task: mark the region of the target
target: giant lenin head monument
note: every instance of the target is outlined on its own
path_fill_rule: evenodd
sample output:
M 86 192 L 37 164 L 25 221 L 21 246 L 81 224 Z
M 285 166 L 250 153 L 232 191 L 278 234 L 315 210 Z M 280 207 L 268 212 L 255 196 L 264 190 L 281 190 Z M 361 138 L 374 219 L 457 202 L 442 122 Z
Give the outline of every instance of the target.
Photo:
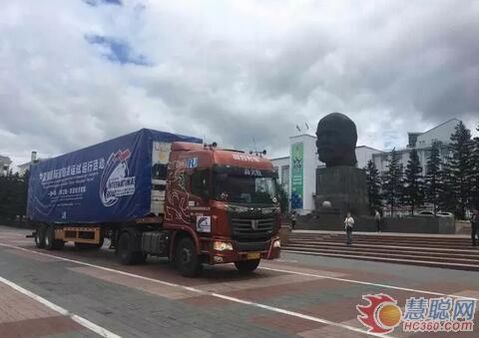
M 331 218 L 344 217 L 348 211 L 358 216 L 368 214 L 368 199 L 365 172 L 360 168 L 356 167 L 357 162 L 355 152 L 357 137 L 357 129 L 354 122 L 347 116 L 338 112 L 334 112 L 325 116 L 319 121 L 316 134 L 317 138 L 316 144 L 319 160 L 324 163 L 326 167 L 319 167 L 316 172 L 316 194 L 315 198 L 316 214 L 320 224 L 333 222 Z
M 356 166 L 356 160 L 355 151 L 357 139 L 357 130 L 355 124 L 350 118 L 343 114 L 335 112 L 326 116 L 319 121 L 316 134 L 317 136 L 316 146 L 317 146 L 319 160 L 326 164 L 327 168 L 338 166 Z

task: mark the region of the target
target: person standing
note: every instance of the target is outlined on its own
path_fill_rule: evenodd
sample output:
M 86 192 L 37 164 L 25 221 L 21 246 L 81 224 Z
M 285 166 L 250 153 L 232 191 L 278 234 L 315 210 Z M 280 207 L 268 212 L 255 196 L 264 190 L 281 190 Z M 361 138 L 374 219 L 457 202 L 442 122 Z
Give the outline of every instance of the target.
M 296 225 L 296 212 L 293 210 L 291 213 L 291 229 L 294 230 Z
M 351 245 L 352 243 L 352 236 L 354 221 L 353 216 L 352 218 L 350 211 L 349 213 L 348 211 L 347 216 L 344 222 L 346 232 L 347 240 L 347 245 Z
M 374 216 L 377 228 L 377 232 L 381 232 L 381 216 L 378 210 L 375 210 L 375 216 Z
M 477 240 L 479 228 L 479 218 L 478 220 L 479 214 L 478 216 L 479 211 L 474 209 L 470 220 L 471 224 L 471 232 L 472 246 L 477 246 Z

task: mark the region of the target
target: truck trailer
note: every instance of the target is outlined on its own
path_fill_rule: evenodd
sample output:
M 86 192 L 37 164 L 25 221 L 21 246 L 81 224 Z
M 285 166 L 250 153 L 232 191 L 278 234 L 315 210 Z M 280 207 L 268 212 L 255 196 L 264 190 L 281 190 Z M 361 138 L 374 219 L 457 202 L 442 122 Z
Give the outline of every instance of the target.
M 72 242 L 80 250 L 97 249 L 102 247 L 106 238 L 122 264 L 139 264 L 145 262 L 148 255 L 168 258 L 182 275 L 192 277 L 200 274 L 203 264 L 233 263 L 241 273 L 255 271 L 261 259 L 274 259 L 280 257 L 280 210 L 276 189 L 276 174 L 270 161 L 264 157 L 229 149 L 221 149 L 215 144 L 206 145 L 198 138 L 146 129 L 142 129 L 136 132 L 31 165 L 28 194 L 27 217 L 34 230 L 32 235 L 38 248 L 50 250 L 62 250 L 66 242 Z

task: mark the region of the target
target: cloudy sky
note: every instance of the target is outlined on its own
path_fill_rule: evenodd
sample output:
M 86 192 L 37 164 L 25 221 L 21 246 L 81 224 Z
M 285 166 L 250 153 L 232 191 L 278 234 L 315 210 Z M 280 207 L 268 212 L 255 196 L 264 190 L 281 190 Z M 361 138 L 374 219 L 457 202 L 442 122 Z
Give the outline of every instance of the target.
M 318 120 L 329 112 L 338 111 L 349 115 L 357 125 L 360 143 L 383 149 L 406 146 L 406 131 L 422 131 L 453 117 L 462 118 L 471 129 L 478 124 L 478 1 L 461 0 L 386 1 L 332 1 L 285 0 L 240 1 L 72 0 L 2 1 L 0 13 L 0 154 L 10 156 L 16 164 L 28 159 L 31 149 L 36 149 L 41 157 L 53 156 L 145 127 L 196 136 L 227 146 L 246 150 L 267 148 L 271 156 L 287 155 L 288 137 L 297 134 L 296 124 L 313 133 Z

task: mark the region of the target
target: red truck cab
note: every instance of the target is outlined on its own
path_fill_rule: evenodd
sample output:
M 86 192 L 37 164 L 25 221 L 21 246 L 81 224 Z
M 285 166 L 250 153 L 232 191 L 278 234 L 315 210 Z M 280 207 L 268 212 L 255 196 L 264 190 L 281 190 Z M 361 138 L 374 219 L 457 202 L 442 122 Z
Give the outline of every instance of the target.
M 172 144 L 167 174 L 165 200 L 163 229 L 171 231 L 169 255 L 183 275 L 195 275 L 200 271 L 202 264 L 234 263 L 241 272 L 255 271 L 261 259 L 271 259 L 278 258 L 280 254 L 280 240 L 278 234 L 280 226 L 280 209 L 276 193 L 276 174 L 270 161 L 261 157 L 233 150 L 218 149 L 217 147 L 191 143 L 176 142 Z

